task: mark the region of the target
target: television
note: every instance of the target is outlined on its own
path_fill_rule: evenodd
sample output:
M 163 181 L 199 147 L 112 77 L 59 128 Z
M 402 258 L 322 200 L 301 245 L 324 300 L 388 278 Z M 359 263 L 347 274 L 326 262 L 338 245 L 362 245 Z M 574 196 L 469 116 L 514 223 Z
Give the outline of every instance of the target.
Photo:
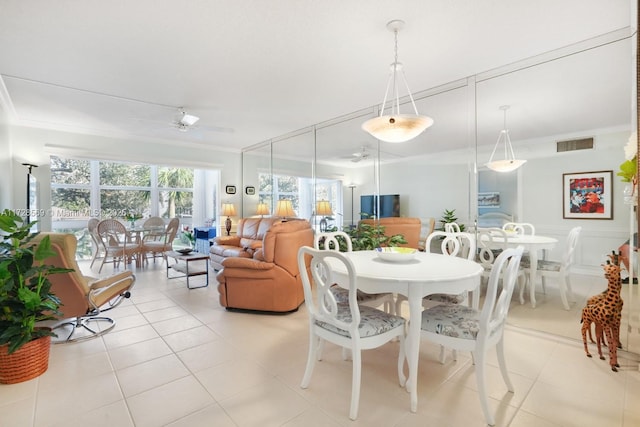
M 381 218 L 388 217 L 400 217 L 400 198 L 399 194 L 394 194 L 392 195 L 361 195 L 360 207 L 361 219 L 373 217 Z M 378 215 L 378 205 L 380 211 Z

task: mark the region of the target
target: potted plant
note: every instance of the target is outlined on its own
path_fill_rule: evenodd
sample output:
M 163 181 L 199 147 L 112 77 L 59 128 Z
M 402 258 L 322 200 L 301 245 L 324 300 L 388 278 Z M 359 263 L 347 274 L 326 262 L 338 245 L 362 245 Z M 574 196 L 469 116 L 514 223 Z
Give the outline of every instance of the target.
M 47 370 L 51 336 L 56 336 L 49 328 L 39 327 L 39 322 L 55 319 L 60 303 L 59 299 L 50 292 L 51 285 L 47 275 L 70 270 L 43 264 L 43 261 L 55 254 L 51 248 L 50 240 L 47 235 L 37 245 L 31 240 L 38 234 L 29 232 L 32 224 L 25 223 L 23 219 L 10 210 L 5 210 L 0 215 L 0 229 L 3 235 L 0 244 L 0 383 L 13 383 L 25 381 L 40 375 Z
M 455 214 L 455 209 L 449 210 L 445 209 L 443 215 L 443 216 L 440 220 L 441 224 L 443 225 L 436 230 L 442 231 L 445 231 L 445 224 L 458 222 L 457 221 L 458 219 Z M 460 230 L 461 231 L 465 231 L 465 225 L 463 224 L 459 224 Z
M 387 246 L 392 247 L 408 243 L 402 234 L 390 236 L 385 236 L 385 227 L 379 224 L 373 225 L 361 223 L 354 227 L 351 226 L 343 228 L 343 231 L 349 235 L 352 242 L 353 251 L 370 250 L 383 246 Z M 343 242 L 338 236 L 338 242 L 340 246 L 340 251 L 344 253 L 347 249 L 346 242 Z M 337 231 L 337 226 L 327 230 L 328 232 Z

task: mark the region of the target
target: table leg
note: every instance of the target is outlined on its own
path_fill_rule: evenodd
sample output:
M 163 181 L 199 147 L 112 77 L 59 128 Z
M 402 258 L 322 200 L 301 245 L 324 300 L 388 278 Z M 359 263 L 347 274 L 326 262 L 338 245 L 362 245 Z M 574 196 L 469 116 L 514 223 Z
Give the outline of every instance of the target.
M 533 309 L 536 305 L 535 292 L 535 287 L 536 285 L 537 273 L 538 255 L 537 250 L 531 250 L 529 255 L 530 259 L 530 275 L 529 279 L 530 283 L 530 301 Z
M 417 412 L 417 385 L 418 363 L 420 342 L 422 313 L 422 295 L 415 290 L 416 295 L 412 295 L 412 287 L 409 285 L 408 299 L 410 311 L 409 330 L 405 342 L 406 355 L 409 369 L 408 378 L 406 385 L 407 391 L 410 392 L 411 405 L 410 406 L 411 412 Z

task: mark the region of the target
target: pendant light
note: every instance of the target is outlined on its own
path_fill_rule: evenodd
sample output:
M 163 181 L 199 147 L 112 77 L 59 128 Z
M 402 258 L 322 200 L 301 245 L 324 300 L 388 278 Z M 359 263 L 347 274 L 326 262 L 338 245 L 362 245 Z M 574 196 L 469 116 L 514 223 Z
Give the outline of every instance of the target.
M 524 164 L 527 160 L 516 160 L 509 135 L 509 130 L 507 129 L 506 118 L 506 113 L 510 106 L 505 105 L 498 108 L 503 109 L 504 119 L 504 123 L 503 128 L 500 132 L 495 146 L 490 157 L 489 162 L 485 164 L 488 168 L 497 172 L 510 172 L 515 170 Z M 494 156 L 498 147 L 502 141 L 504 144 L 504 160 L 494 160 Z
M 416 137 L 433 124 L 433 119 L 426 116 L 419 115 L 413 98 L 408 86 L 404 72 L 402 68 L 402 63 L 398 62 L 398 33 L 404 26 L 404 21 L 400 20 L 392 20 L 387 25 L 387 29 L 393 32 L 395 38 L 394 61 L 391 65 L 391 73 L 388 81 L 386 90 L 379 117 L 370 119 L 363 123 L 362 128 L 367 132 L 379 140 L 392 143 L 400 143 L 408 141 Z M 415 114 L 400 114 L 399 77 L 401 77 L 414 109 Z M 384 115 L 385 108 L 390 90 L 392 99 L 390 102 L 390 111 L 388 115 Z

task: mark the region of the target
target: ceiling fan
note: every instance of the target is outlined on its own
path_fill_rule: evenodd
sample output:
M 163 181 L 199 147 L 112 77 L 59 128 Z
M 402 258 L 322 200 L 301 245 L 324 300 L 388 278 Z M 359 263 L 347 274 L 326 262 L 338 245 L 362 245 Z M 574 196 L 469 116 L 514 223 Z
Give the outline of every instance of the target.
M 360 151 L 352 153 L 351 155 L 346 157 L 347 158 L 351 160 L 349 161 L 356 163 L 366 159 L 370 157 L 371 154 L 367 151 L 367 147 L 366 146 L 362 146 Z
M 199 121 L 200 117 L 187 113 L 184 108 L 180 108 L 180 116 L 172 123 L 175 128 L 182 132 L 187 132 L 190 128 L 192 126 Z

